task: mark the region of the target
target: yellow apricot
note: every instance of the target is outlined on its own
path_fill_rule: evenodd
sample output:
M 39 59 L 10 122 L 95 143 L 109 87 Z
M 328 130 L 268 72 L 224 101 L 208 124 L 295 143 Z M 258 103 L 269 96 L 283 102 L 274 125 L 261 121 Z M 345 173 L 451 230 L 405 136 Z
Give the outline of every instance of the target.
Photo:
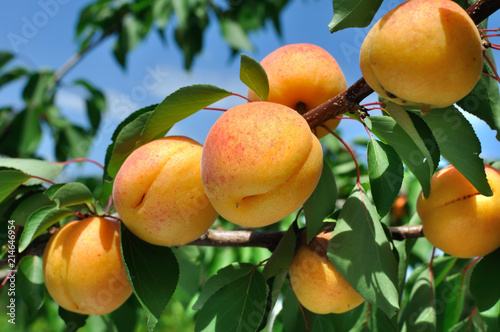
M 432 180 L 430 194 L 426 200 L 421 193 L 417 202 L 417 211 L 422 221 L 424 234 L 431 244 L 444 252 L 456 257 L 467 258 L 485 255 L 500 247 L 500 195 L 497 191 L 500 186 L 500 172 L 492 167 L 485 165 L 486 175 L 494 196 L 488 197 L 481 195 L 465 177 L 453 166 L 446 167 L 435 174 Z
M 211 205 L 204 191 L 201 176 L 200 164 L 202 151 L 202 146 L 190 138 L 178 136 L 171 136 L 150 142 L 140 147 L 130 154 L 121 167 L 115 179 L 113 189 L 113 197 L 116 210 L 129 230 L 145 241 L 155 245 L 170 246 L 184 245 L 194 240 L 206 232 L 216 219 L 218 215 Z
M 322 48 L 312 44 L 303 43 L 286 45 L 277 49 L 265 57 L 260 64 L 265 70 L 268 77 L 270 89 L 267 101 L 285 105 L 303 114 L 337 95 L 346 89 L 346 81 L 344 75 L 335 58 Z M 338 125 L 340 120 L 333 119 L 328 121 L 324 124 L 333 131 Z M 328 133 L 324 128 L 318 127 L 313 130 L 318 137 L 322 137 Z M 259 97 L 249 88 L 247 97 L 253 101 L 260 101 Z
M 204 145 L 202 157 L 202 178 L 205 191 L 213 206 L 222 217 L 238 225 L 250 227 L 259 227 L 269 225 L 282 219 L 300 207 L 312 193 L 318 182 L 322 171 L 323 156 L 321 146 L 317 138 L 312 134 L 308 125 L 302 116 L 292 109 L 283 105 L 269 102 L 252 102 L 233 107 L 224 113 L 211 128 Z
M 94 217 L 67 223 L 52 236 L 45 249 L 43 259 L 43 272 L 45 285 L 50 295 L 61 307 L 73 312 L 90 315 L 102 315 L 112 312 L 123 304 L 131 294 L 132 290 L 126 275 L 121 255 L 119 231 L 119 225 L 115 222 L 99 217 Z
M 433 108 L 441 108 L 451 105 L 467 95 L 479 80 L 483 68 L 481 39 L 475 24 L 464 9 L 451 0 L 411 0 L 401 4 L 382 17 L 369 32 L 362 45 L 360 53 L 360 67 L 366 82 L 380 95 L 400 105 L 421 108 L 424 114 Z
M 364 298 L 356 292 L 353 288 L 340 274 L 326 256 L 326 249 L 329 241 L 332 235 L 332 231 L 328 233 L 320 233 L 313 239 L 309 245 L 302 244 L 295 253 L 293 260 L 289 268 L 290 281 L 292 288 L 300 303 L 310 311 L 318 314 L 341 313 L 348 311 L 355 308 L 364 302 Z

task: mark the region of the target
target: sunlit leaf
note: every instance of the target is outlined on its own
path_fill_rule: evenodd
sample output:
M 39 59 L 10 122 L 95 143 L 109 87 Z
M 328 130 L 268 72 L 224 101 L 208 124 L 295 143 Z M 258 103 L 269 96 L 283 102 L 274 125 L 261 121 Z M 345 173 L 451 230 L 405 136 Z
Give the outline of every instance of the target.
M 254 92 L 259 96 L 262 101 L 266 101 L 268 97 L 269 91 L 269 83 L 267 75 L 264 69 L 259 62 L 244 54 L 241 55 L 240 74 L 240 80 Z

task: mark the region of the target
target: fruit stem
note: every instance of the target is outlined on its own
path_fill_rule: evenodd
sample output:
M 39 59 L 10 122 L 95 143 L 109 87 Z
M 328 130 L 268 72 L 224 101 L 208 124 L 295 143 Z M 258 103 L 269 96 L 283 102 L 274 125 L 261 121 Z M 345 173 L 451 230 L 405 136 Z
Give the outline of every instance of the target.
M 31 179 L 32 178 L 38 179 L 51 184 L 51 185 L 55 185 L 56 183 L 50 180 L 40 177 L 34 175 L 30 175 Z
M 489 35 L 483 35 L 480 37 L 484 38 L 497 37 L 499 37 L 500 35 L 500 34 L 491 34 Z M 499 30 L 494 30 L 497 31 Z
M 226 109 L 220 108 L 206 107 L 202 109 L 207 110 L 211 110 L 220 111 L 224 112 L 228 110 Z
M 430 261 L 429 264 L 429 272 L 430 278 L 429 276 L 430 290 L 431 292 L 430 297 L 431 301 L 430 302 L 430 307 L 432 308 L 434 301 L 434 278 L 433 263 L 435 255 L 436 247 L 433 247 L 433 248 Z
M 104 169 L 104 166 L 98 162 L 94 160 L 86 158 L 77 158 L 69 160 L 62 162 L 56 162 L 54 163 L 66 165 L 75 162 L 90 162 L 96 165 L 102 169 Z
M 499 82 L 500 84 L 500 77 L 494 65 L 489 57 L 485 52 L 484 55 L 484 56 L 490 67 L 494 74 L 492 78 L 493 78 Z M 488 73 L 487 76 L 491 77 L 490 73 L 489 75 Z
M 477 305 L 473 310 L 469 316 L 469 320 L 468 325 L 466 331 L 468 332 L 470 330 L 471 324 L 473 320 L 474 315 L 476 314 L 478 307 L 477 309 Z
M 235 93 L 231 93 L 232 96 L 236 96 L 244 99 L 249 102 L 252 102 L 250 99 L 242 95 Z

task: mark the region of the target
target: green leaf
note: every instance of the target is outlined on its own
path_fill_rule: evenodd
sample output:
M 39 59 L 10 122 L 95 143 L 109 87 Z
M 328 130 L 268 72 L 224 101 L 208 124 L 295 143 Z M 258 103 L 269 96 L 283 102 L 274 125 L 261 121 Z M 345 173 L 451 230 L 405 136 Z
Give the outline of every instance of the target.
M 12 69 L 7 72 L 1 74 L 0 79 L 0 88 L 5 85 L 22 77 L 28 74 L 29 72 L 28 70 L 22 67 L 17 67 Z
M 31 214 L 27 221 L 19 241 L 19 252 L 24 251 L 33 240 L 54 224 L 63 218 L 73 215 L 74 213 L 72 210 L 67 208 L 59 209 L 53 206 L 44 206 Z
M 487 327 L 489 332 L 500 332 L 500 301 L 498 301 L 495 305 L 488 310 L 480 313 L 482 319 Z
M 141 134 L 146 124 L 147 120 L 157 105 L 151 105 L 134 112 L 118 125 L 112 137 L 112 144 L 110 144 L 107 150 L 105 161 L 105 170 L 104 179 L 109 180 L 114 178 L 118 172 L 121 166 L 126 159 L 134 150 L 140 146 Z
M 430 272 L 428 268 L 421 272 L 420 272 L 414 284 L 410 294 L 409 300 L 404 309 L 400 321 L 400 329 L 408 332 L 427 331 L 431 332 L 436 330 L 436 314 L 432 299 L 434 298 L 434 291 L 430 282 Z
M 14 56 L 12 53 L 3 51 L 1 52 L 0 53 L 0 68 L 1 68 L 11 60 L 15 57 Z
M 473 128 L 466 118 L 453 106 L 442 109 L 435 109 L 423 118 L 433 133 L 443 157 L 449 161 L 461 174 L 465 176 L 468 180 L 482 195 L 489 196 L 493 194 L 486 178 L 483 161 L 479 156 L 481 152 L 481 144 L 475 133 Z
M 331 33 L 347 28 L 354 27 L 365 27 L 369 25 L 382 2 L 382 0 L 360 0 L 356 1 L 348 0 L 333 0 L 333 6 L 334 14 L 332 20 L 328 26 Z
M 194 310 L 200 310 L 211 297 L 219 290 L 223 287 L 235 280 L 240 278 L 250 273 L 254 267 L 254 265 L 246 263 L 233 263 L 219 270 L 216 274 L 211 277 L 203 287 L 199 296 L 197 300 L 194 304 L 192 308 Z
M 337 199 L 338 193 L 337 187 L 333 173 L 330 167 L 326 161 L 323 161 L 323 170 L 318 184 L 313 192 L 303 205 L 305 218 L 306 218 L 306 227 L 307 235 L 306 240 L 308 244 L 324 225 L 324 219 L 335 210 L 335 204 Z
M 264 278 L 260 272 L 255 269 L 253 271 L 239 278 L 224 286 L 218 291 L 208 300 L 200 311 L 196 320 L 195 331 L 257 331 L 265 312 L 266 304 L 267 287 Z
M 436 331 L 447 331 L 459 322 L 462 313 L 465 295 L 464 273 L 461 271 L 452 275 L 445 277 L 439 285 L 436 285 L 436 307 L 438 306 L 442 308 L 441 310 L 437 310 L 437 322 Z
M 0 158 L 0 167 L 5 167 L 14 168 L 21 171 L 26 174 L 39 177 L 45 179 L 49 180 L 53 180 L 56 176 L 60 174 L 65 164 L 62 164 L 35 159 L 7 158 Z M 25 185 L 35 185 L 45 183 L 45 181 L 38 179 L 31 179 L 26 181 Z M 4 184 L 2 180 L 0 183 Z
M 77 85 L 80 85 L 86 88 L 90 94 L 90 96 L 86 98 L 87 115 L 91 124 L 93 129 L 96 130 L 98 129 L 101 119 L 101 114 L 105 111 L 107 106 L 105 97 L 102 91 L 93 86 L 92 84 L 85 80 L 80 79 L 73 82 Z
M 38 111 L 36 108 L 27 108 L 16 114 L 14 118 L 9 125 L 9 130 L 6 131 L 0 142 L 0 154 L 16 157 L 28 157 L 32 156 L 38 147 L 42 137 L 42 133 Z
M 431 131 L 421 117 L 413 113 L 407 111 L 401 106 L 394 103 L 389 103 L 386 110 L 390 115 L 398 124 L 402 128 L 403 128 L 406 132 L 413 140 L 416 145 L 417 145 L 424 155 L 431 171 L 431 175 L 437 169 L 440 159 L 440 153 L 437 142 L 435 140 Z
M 271 256 L 267 262 L 262 272 L 263 275 L 266 280 L 276 276 L 283 271 L 288 271 L 288 268 L 292 261 L 295 251 L 296 242 L 296 238 L 298 231 L 298 227 L 296 222 L 293 222 L 288 229 L 276 247 Z
M 27 307 L 30 315 L 36 314 L 40 309 L 44 302 L 44 297 L 46 293 L 43 276 L 43 262 L 41 257 L 35 256 L 26 256 L 21 259 L 17 268 L 16 279 L 16 285 L 20 295 Z
M 40 190 L 35 190 L 37 191 L 32 191 L 23 195 L 16 200 L 16 205 L 14 209 L 11 214 L 10 219 L 15 220 L 16 224 L 24 226 L 30 215 L 42 207 L 49 205 L 53 205 L 53 202 Z
M 119 33 L 118 38 L 114 46 L 113 51 L 115 58 L 122 68 L 126 68 L 126 59 L 127 53 L 136 47 L 139 42 L 141 38 L 141 30 L 144 28 L 141 22 L 131 15 L 127 15 L 123 20 L 122 28 Z
M 248 87 L 257 94 L 262 101 L 266 101 L 268 97 L 269 93 L 269 83 L 267 75 L 264 69 L 259 62 L 248 56 L 244 54 L 241 54 L 240 75 L 240 80 Z
M 70 158 L 81 158 L 86 157 L 90 148 L 92 141 L 92 135 L 88 131 L 81 127 L 73 125 L 68 123 L 65 127 L 59 130 L 56 136 L 56 156 L 58 160 L 66 160 Z
M 30 109 L 41 106 L 45 103 L 49 102 L 53 95 L 53 93 L 48 92 L 53 89 L 56 83 L 56 81 L 54 73 L 50 71 L 43 71 L 39 72 L 36 72 L 30 75 L 28 82 L 23 90 L 22 95 L 23 99 L 28 105 L 28 109 Z
M 179 266 L 175 256 L 170 248 L 152 245 L 142 240 L 127 230 L 123 223 L 121 223 L 120 231 L 121 237 L 121 248 L 125 269 L 135 295 L 146 312 L 148 320 L 148 328 L 151 332 L 160 318 L 163 311 L 173 294 L 179 279 Z
M 92 203 L 93 199 L 92 194 L 86 185 L 78 182 L 73 182 L 71 183 L 61 184 L 57 184 L 52 186 L 46 190 L 45 194 L 52 200 L 56 203 L 56 207 L 60 209 L 69 206 L 87 203 Z
M 64 320 L 66 327 L 66 331 L 76 331 L 81 327 L 85 326 L 87 318 L 89 317 L 88 315 L 84 315 L 72 312 L 64 309 L 65 308 L 59 307 L 59 311 L 58 312 L 60 317 Z
M 17 188 L 27 181 L 30 177 L 30 176 L 19 170 L 12 169 L 3 167 L 0 167 L 0 202 L 3 202 L 4 199 Z
M 417 145 L 414 141 L 414 137 L 409 136 L 407 132 L 393 119 L 387 116 L 371 116 L 366 122 L 374 133 L 386 143 L 390 145 L 397 153 L 407 167 L 415 176 L 421 185 L 424 196 L 428 197 L 430 190 L 430 183 L 433 171 L 427 161 L 427 156 L 430 152 L 421 150 L 422 146 Z
M 404 174 L 404 170 L 402 162 L 398 155 L 391 146 L 372 138 L 368 144 L 367 155 L 368 171 L 373 200 L 380 216 L 385 216 L 389 211 L 400 190 L 403 180 Z
M 470 281 L 470 290 L 474 298 L 480 312 L 488 310 L 498 302 L 500 301 L 500 283 L 498 282 L 500 279 L 500 248 L 483 257 L 476 265 L 473 270 Z
M 358 188 L 356 187 L 346 201 L 341 211 L 331 239 L 328 244 L 327 251 L 328 258 L 339 272 L 354 289 L 369 302 L 375 305 L 386 313 L 390 317 L 394 316 L 399 309 L 399 297 L 397 289 L 398 281 L 398 264 L 381 223 L 374 208 L 368 200 L 368 196 L 364 192 L 360 193 Z
M 487 123 L 492 129 L 497 131 L 496 139 L 500 141 L 500 101 L 499 84 L 495 79 L 483 74 L 474 88 L 470 93 L 456 104 L 469 113 L 473 114 Z M 483 72 L 494 76 L 494 72 L 484 56 L 483 63 Z M 493 65 L 497 68 L 492 48 L 488 48 L 483 52 L 491 60 Z M 479 24 L 479 28 L 483 29 L 487 28 L 487 20 L 485 20 Z
M 165 98 L 155 109 L 149 118 L 143 131 L 141 143 L 144 144 L 153 140 L 164 136 L 172 127 L 176 123 L 217 101 L 231 95 L 231 93 L 223 89 L 210 85 L 191 85 L 177 90 Z
M 219 22 L 221 29 L 223 37 L 229 45 L 231 47 L 236 50 L 253 50 L 253 47 L 245 32 L 242 28 L 240 24 L 232 19 L 227 17 L 222 17 Z

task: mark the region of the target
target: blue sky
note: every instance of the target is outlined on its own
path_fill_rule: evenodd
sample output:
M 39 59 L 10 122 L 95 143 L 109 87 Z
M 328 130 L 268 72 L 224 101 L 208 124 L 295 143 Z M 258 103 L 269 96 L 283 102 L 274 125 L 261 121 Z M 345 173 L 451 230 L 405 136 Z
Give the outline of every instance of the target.
M 191 72 L 184 72 L 181 52 L 175 45 L 171 28 L 167 33 L 167 47 L 163 46 L 157 36 L 153 34 L 129 55 L 127 70 L 123 71 L 114 60 L 111 51 L 114 40 L 109 40 L 87 55 L 63 80 L 67 83 L 57 96 L 57 103 L 65 114 L 76 122 L 86 125 L 84 103 L 85 91 L 70 85 L 73 80 L 83 77 L 104 90 L 108 98 L 108 109 L 91 151 L 90 158 L 103 163 L 105 152 L 115 127 L 132 112 L 147 105 L 160 102 L 170 93 L 183 86 L 202 83 L 216 85 L 236 93 L 246 94 L 247 89 L 239 80 L 239 57 L 230 62 L 230 52 L 222 38 L 216 21 L 213 17 L 205 37 L 203 52 L 195 61 Z M 7 50 L 18 54 L 18 62 L 32 68 L 59 68 L 77 49 L 74 39 L 74 31 L 79 11 L 90 1 L 62 0 L 43 0 L 39 1 L 10 1 L 5 3 L 0 14 L 0 50 Z M 249 37 L 256 47 L 253 51 L 244 52 L 258 60 L 282 45 L 303 42 L 312 43 L 323 47 L 335 57 L 344 72 L 349 86 L 362 76 L 358 64 L 359 48 L 369 28 L 349 29 L 330 34 L 327 26 L 333 15 L 332 2 L 325 0 L 292 0 L 282 13 L 282 38 L 278 37 L 271 25 Z M 213 111 L 202 111 L 175 126 L 171 133 L 189 136 L 201 142 L 220 113 Z M 484 123 L 469 116 L 483 145 L 483 158 L 500 160 L 500 143 L 496 141 L 494 133 Z M 342 121 L 339 128 L 348 142 L 358 135 L 367 135 L 361 125 L 353 121 Z M 0 90 L 0 105 L 19 102 L 19 85 L 13 85 L 7 89 Z M 45 135 L 39 154 L 50 160 L 54 160 L 50 135 Z M 379 16 L 403 1 L 385 0 L 382 5 Z M 30 30 L 24 43 L 12 43 L 12 34 L 24 36 L 30 23 L 35 29 Z M 218 105 L 227 108 L 242 102 L 240 98 L 232 97 Z M 495 13 L 490 19 L 490 27 L 500 27 L 500 13 Z M 78 171 L 98 175 L 100 170 L 90 165 Z M 365 102 L 375 101 L 377 95 L 373 94 Z M 500 62 L 497 51 L 496 61 Z

